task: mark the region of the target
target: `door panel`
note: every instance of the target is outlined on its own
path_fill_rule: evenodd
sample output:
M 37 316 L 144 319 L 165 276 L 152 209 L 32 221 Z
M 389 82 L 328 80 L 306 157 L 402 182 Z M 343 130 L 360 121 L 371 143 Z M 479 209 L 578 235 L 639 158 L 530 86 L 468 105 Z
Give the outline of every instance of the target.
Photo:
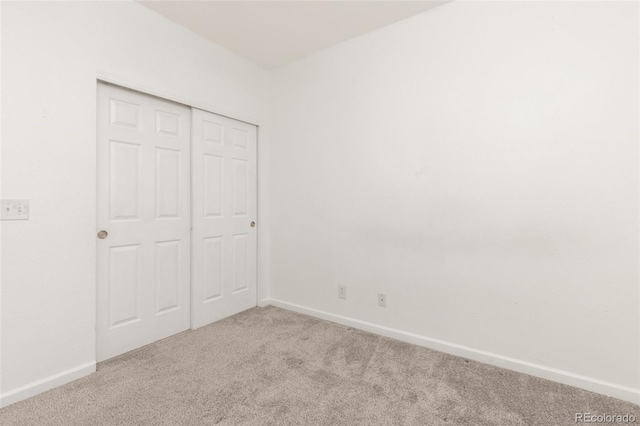
M 140 320 L 139 296 L 140 282 L 140 245 L 130 245 L 110 248 L 109 257 L 109 319 L 108 323 L 110 327 L 114 327 Z
M 234 251 L 233 256 L 233 294 L 248 289 L 248 281 L 247 277 L 248 267 L 248 246 L 249 234 L 236 235 L 233 235 L 233 247 Z
M 204 287 L 203 302 L 209 302 L 222 296 L 223 276 L 223 236 L 203 238 L 203 265 L 204 269 L 203 284 Z
M 180 302 L 180 264 L 181 252 L 180 240 L 175 241 L 161 242 L 156 243 L 156 252 L 155 279 L 156 287 L 155 291 L 156 297 L 156 314 L 179 308 Z
M 180 198 L 181 152 L 176 150 L 171 150 L 163 148 L 156 148 L 156 219 L 169 218 L 178 218 L 180 211 Z
M 204 197 L 203 204 L 205 217 L 222 217 L 222 211 L 223 181 L 222 179 L 223 173 L 223 156 L 203 154 L 203 173 L 204 173 L 202 185 L 204 186 Z
M 256 220 L 257 208 L 257 189 L 256 158 L 257 130 L 255 126 L 192 108 L 193 221 L 192 268 L 193 291 L 192 300 L 192 329 L 256 306 L 256 228 L 251 227 L 251 222 Z
M 110 85 L 98 84 L 98 166 L 97 221 L 98 229 L 108 231 L 107 239 L 97 239 L 97 360 L 101 361 L 187 329 L 190 325 L 190 139 L 191 117 L 190 108 L 164 100 Z
M 139 201 L 138 197 L 140 192 L 140 145 L 132 143 L 110 140 L 108 142 L 110 146 L 110 165 L 109 178 L 111 218 L 113 220 L 139 219 Z

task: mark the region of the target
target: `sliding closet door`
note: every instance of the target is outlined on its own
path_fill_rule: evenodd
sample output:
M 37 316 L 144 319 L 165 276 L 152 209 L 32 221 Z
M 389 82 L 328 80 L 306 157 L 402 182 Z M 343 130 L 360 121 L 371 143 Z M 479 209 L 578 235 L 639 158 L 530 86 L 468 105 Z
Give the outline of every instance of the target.
M 257 193 L 256 154 L 257 130 L 255 126 L 204 111 L 192 109 L 192 164 L 193 170 L 192 261 L 192 328 L 196 328 L 250 308 L 256 306 L 256 235 Z
M 161 99 L 106 84 L 99 84 L 98 90 L 97 215 L 97 306 L 97 360 L 104 360 L 190 328 L 190 130 L 190 108 Z

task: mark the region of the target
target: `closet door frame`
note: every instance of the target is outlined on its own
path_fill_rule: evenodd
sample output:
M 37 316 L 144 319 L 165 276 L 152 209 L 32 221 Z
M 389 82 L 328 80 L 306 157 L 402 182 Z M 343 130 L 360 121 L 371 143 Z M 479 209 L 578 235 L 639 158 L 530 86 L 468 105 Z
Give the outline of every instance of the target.
M 104 83 L 117 86 L 134 91 L 184 105 L 190 108 L 195 108 L 256 126 L 256 214 L 257 218 L 256 247 L 256 300 L 255 306 L 262 307 L 270 304 L 267 291 L 268 281 L 266 274 L 266 268 L 260 266 L 264 261 L 265 253 L 263 248 L 266 243 L 266 237 L 263 231 L 259 231 L 262 218 L 261 201 L 264 197 L 264 183 L 261 177 L 261 153 L 265 149 L 261 143 L 261 125 L 260 120 L 252 116 L 246 116 L 204 103 L 151 87 L 110 72 L 98 71 L 96 75 L 96 90 L 99 83 Z M 191 302 L 193 308 L 193 280 L 191 280 L 190 286 Z M 97 308 L 97 277 L 93 288 L 96 294 L 95 304 Z M 94 93 L 97 112 L 97 89 Z M 94 164 L 95 174 L 97 178 L 97 164 Z M 190 328 L 195 329 L 192 317 Z M 93 216 L 97 222 L 97 209 Z M 94 228 L 98 233 L 97 224 L 94 221 Z M 191 185 L 190 192 L 193 198 L 193 189 Z M 95 144 L 97 148 L 97 133 Z M 90 237 L 95 239 L 95 233 Z M 97 181 L 95 186 L 97 194 Z

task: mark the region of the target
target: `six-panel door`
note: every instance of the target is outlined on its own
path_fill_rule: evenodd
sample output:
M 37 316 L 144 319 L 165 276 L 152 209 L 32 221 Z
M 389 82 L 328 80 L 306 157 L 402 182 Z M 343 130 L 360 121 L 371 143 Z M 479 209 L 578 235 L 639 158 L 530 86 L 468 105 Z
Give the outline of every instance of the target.
M 191 161 L 190 148 L 191 112 L 189 107 L 110 85 L 98 84 L 97 229 L 108 231 L 106 238 L 97 240 L 97 361 L 103 360 L 190 328 L 190 189 Z
M 256 306 L 256 228 L 252 226 L 257 214 L 257 190 L 256 157 L 257 130 L 256 126 L 193 108 L 192 113 L 192 144 L 193 192 L 192 275 L 193 286 L 192 305 L 192 329 Z

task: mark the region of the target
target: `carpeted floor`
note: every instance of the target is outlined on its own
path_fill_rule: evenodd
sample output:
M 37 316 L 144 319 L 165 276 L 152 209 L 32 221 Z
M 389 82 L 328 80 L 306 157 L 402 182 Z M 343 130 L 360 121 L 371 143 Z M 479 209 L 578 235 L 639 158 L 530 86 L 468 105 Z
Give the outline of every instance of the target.
M 573 425 L 575 413 L 610 414 L 633 413 L 640 420 L 640 406 L 548 381 L 475 362 L 273 307 L 253 309 L 194 331 L 185 332 L 99 364 L 97 373 L 0 410 L 0 425 L 83 425 L 481 425 Z

